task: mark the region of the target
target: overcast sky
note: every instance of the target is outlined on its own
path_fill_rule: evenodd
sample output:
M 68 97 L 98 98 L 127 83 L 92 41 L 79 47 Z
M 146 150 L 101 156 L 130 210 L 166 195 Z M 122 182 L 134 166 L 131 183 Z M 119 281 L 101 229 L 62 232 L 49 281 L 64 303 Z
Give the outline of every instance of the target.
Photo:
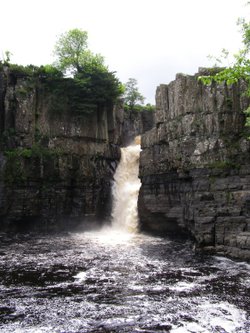
M 246 6 L 247 0 L 66 0 L 2 0 L 0 4 L 1 11 L 0 22 L 0 57 L 6 49 L 12 53 L 11 62 L 21 64 L 32 64 L 39 65 L 52 63 L 54 59 L 52 53 L 55 42 L 58 36 L 69 29 L 78 28 L 88 31 L 88 41 L 89 47 L 93 52 L 102 54 L 110 70 L 115 71 L 122 82 L 126 82 L 131 77 L 137 79 L 141 93 L 147 98 L 146 102 L 154 103 L 155 88 L 162 83 L 168 83 L 175 78 L 176 73 L 196 74 L 198 67 L 213 65 L 207 58 L 209 54 L 217 56 L 223 47 L 235 53 L 240 47 L 241 37 L 236 24 L 238 17 L 245 17 L 249 20 L 250 6 Z

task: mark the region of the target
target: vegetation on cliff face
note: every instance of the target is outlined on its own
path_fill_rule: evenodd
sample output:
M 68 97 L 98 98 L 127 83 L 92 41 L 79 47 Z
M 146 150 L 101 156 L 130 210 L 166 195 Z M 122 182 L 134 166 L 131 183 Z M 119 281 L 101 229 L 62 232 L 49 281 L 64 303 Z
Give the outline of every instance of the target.
M 22 148 L 20 147 L 7 150 L 4 151 L 4 155 L 6 159 L 4 174 L 0 175 L 7 184 L 18 184 L 26 182 L 29 178 L 31 180 L 38 173 L 40 173 L 41 166 L 45 167 L 55 163 L 58 158 L 63 155 L 63 152 L 58 149 L 53 149 L 45 147 L 39 144 L 33 144 L 32 148 Z M 56 180 L 56 178 L 53 179 Z
M 54 52 L 57 58 L 55 66 L 65 74 L 71 74 L 74 78 L 71 83 L 77 86 L 80 94 L 76 96 L 70 95 L 70 100 L 72 101 L 78 100 L 78 106 L 84 103 L 84 109 L 91 112 L 95 107 L 93 100 L 99 105 L 102 105 L 106 103 L 112 103 L 119 96 L 123 94 L 124 98 L 124 104 L 125 110 L 140 111 L 144 110 L 153 111 L 155 107 L 149 104 L 145 106 L 143 104 L 145 99 L 139 91 L 137 81 L 136 79 L 131 78 L 123 86 L 115 76 L 114 72 L 110 72 L 104 62 L 104 58 L 99 54 L 93 54 L 87 47 L 87 32 L 77 29 L 73 29 L 61 35 L 56 43 Z M 81 107 L 76 107 L 73 108 L 77 112 L 81 113 Z
M 80 160 L 78 170 L 86 161 L 86 173 L 94 173 L 96 161 L 89 160 L 99 155 L 104 159 L 105 153 L 113 156 L 109 148 L 108 142 L 115 139 L 109 137 L 108 129 L 113 119 L 112 107 L 122 92 L 122 86 L 114 73 L 109 71 L 99 56 L 92 56 L 90 51 L 84 50 L 86 57 L 79 57 L 78 71 L 76 67 L 72 76 L 65 75 L 69 61 L 65 62 L 65 67 L 50 65 L 36 66 L 32 65 L 24 66 L 10 63 L 10 54 L 0 64 L 0 107 L 4 116 L 0 118 L 0 147 L 1 153 L 0 180 L 9 185 L 21 184 L 41 178 L 48 178 L 46 172 L 50 172 L 52 180 L 57 180 L 59 169 L 67 169 L 69 174 L 73 174 L 75 169 L 66 168 L 63 161 L 60 166 L 58 161 L 67 160 L 72 160 L 76 157 Z M 50 138 L 60 137 L 59 142 L 50 144 Z M 107 170 L 102 166 L 96 169 L 104 174 Z M 119 156 L 114 150 L 114 161 Z M 96 141 L 102 143 L 93 148 Z M 80 150 L 79 143 L 81 139 L 83 143 Z M 86 136 L 86 143 L 81 138 Z M 73 36 L 79 33 L 74 30 Z M 89 150 L 89 156 L 84 156 Z M 92 144 L 87 144 L 89 139 Z
M 31 90 L 41 83 L 45 86 L 45 91 L 49 91 L 52 97 L 49 102 L 49 106 L 52 116 L 56 116 L 68 110 L 70 114 L 78 116 L 96 111 L 100 108 L 114 104 L 119 97 L 124 97 L 124 110 L 137 112 L 144 111 L 155 111 L 155 106 L 149 103 L 144 106 L 144 96 L 139 92 L 137 80 L 133 78 L 129 78 L 128 83 L 122 84 L 116 76 L 114 72 L 110 71 L 104 62 L 104 57 L 99 54 L 95 54 L 88 49 L 88 32 L 78 29 L 72 29 L 60 35 L 54 47 L 54 54 L 56 59 L 53 65 L 49 64 L 40 66 L 29 65 L 25 66 L 10 63 L 11 53 L 7 51 L 2 63 L 0 59 L 0 71 L 5 67 L 9 67 L 9 73 L 13 77 L 14 81 L 18 78 L 25 78 L 30 81 Z M 28 93 L 25 88 L 18 92 L 24 95 Z
M 106 71 L 101 71 L 97 68 L 86 69 L 84 73 L 77 74 L 74 78 L 70 77 L 64 77 L 62 72 L 51 65 L 37 67 L 32 65 L 24 66 L 13 64 L 7 64 L 8 70 L 10 76 L 14 81 L 19 78 L 24 78 L 30 83 L 29 86 L 30 90 L 34 90 L 38 87 L 43 87 L 52 97 L 49 104 L 51 115 L 57 115 L 67 110 L 73 115 L 81 116 L 82 114 L 91 113 L 98 110 L 98 108 L 114 104 L 115 102 L 122 92 L 120 83 L 113 73 Z M 28 92 L 27 90 L 28 85 L 20 90 L 15 91 L 25 96 Z
M 220 83 L 225 82 L 229 85 L 237 82 L 241 80 L 245 81 L 247 86 L 246 94 L 250 97 L 250 61 L 249 57 L 250 53 L 250 22 L 248 22 L 243 18 L 238 20 L 238 24 L 241 28 L 242 36 L 242 41 L 243 45 L 242 49 L 237 53 L 239 54 L 234 55 L 234 61 L 231 66 L 224 68 L 221 70 L 216 72 L 215 74 L 211 73 L 211 75 L 201 76 L 199 79 L 205 84 L 210 84 L 213 80 Z M 245 110 L 246 118 L 246 126 L 250 126 L 250 106 Z M 224 50 L 223 51 L 224 58 L 228 56 L 228 52 Z

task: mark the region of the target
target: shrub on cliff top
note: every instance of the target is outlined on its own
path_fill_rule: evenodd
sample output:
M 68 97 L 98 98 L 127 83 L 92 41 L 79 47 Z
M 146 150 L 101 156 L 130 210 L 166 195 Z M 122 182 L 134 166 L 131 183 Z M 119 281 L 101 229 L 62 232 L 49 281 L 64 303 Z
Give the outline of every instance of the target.
M 140 112 L 144 111 L 153 112 L 155 111 L 155 105 L 153 105 L 149 103 L 148 103 L 145 105 L 138 104 L 134 105 L 133 109 L 131 109 L 131 107 L 127 104 L 125 102 L 124 109 L 126 111 L 131 111 Z
M 205 84 L 210 84 L 213 80 L 219 83 L 224 82 L 230 85 L 237 82 L 241 79 L 247 83 L 247 89 L 246 93 L 250 98 L 250 61 L 249 57 L 250 53 L 250 22 L 246 22 L 246 20 L 242 18 L 238 20 L 238 24 L 241 28 L 242 36 L 243 48 L 237 53 L 239 54 L 234 55 L 234 61 L 232 65 L 223 69 L 215 74 L 201 76 L 199 79 Z M 246 126 L 250 126 L 250 106 L 245 110 L 246 118 Z M 228 57 L 228 52 L 224 50 L 223 53 L 224 57 Z
M 108 103 L 113 103 L 122 93 L 122 86 L 114 72 L 110 72 L 104 62 L 104 58 L 99 54 L 93 54 L 87 47 L 87 32 L 79 29 L 72 29 L 60 36 L 55 46 L 54 54 L 56 55 L 57 59 L 55 65 L 65 74 L 70 74 L 74 77 L 67 82 L 71 84 L 71 88 L 77 88 L 73 93 L 69 93 L 69 98 L 73 103 L 77 102 L 74 109 L 80 112 L 84 111 L 91 112 Z
M 27 77 L 45 79 L 49 78 L 54 79 L 63 77 L 63 73 L 55 67 L 51 65 L 46 65 L 38 66 L 30 65 L 26 66 L 15 64 L 10 63 L 6 63 L 1 65 L 0 69 L 3 69 L 4 66 L 8 68 L 10 74 L 15 76 L 16 77 Z

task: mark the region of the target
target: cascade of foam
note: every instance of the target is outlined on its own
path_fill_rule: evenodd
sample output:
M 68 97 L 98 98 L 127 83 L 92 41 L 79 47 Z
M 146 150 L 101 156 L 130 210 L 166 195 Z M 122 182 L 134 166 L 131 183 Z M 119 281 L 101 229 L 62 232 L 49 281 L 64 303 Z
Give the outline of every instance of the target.
M 116 229 L 131 232 L 136 232 L 138 223 L 138 216 L 137 205 L 138 195 L 141 184 L 139 177 L 138 179 L 139 165 L 139 155 L 141 150 L 139 142 L 140 138 L 136 137 L 134 145 L 129 146 L 125 148 L 121 148 L 121 159 L 114 176 L 113 195 L 112 225 L 113 228 Z

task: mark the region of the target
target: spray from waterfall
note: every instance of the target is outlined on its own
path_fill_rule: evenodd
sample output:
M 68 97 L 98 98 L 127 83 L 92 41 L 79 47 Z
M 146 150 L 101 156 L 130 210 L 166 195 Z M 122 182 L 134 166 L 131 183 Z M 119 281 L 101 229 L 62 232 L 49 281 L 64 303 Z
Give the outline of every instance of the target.
M 141 184 L 139 177 L 138 179 L 139 167 L 139 157 L 141 149 L 140 144 L 140 137 L 136 137 L 135 142 L 133 145 L 123 148 L 121 148 L 121 159 L 114 176 L 113 195 L 112 225 L 112 228 L 133 233 L 137 231 L 138 223 L 138 215 L 137 204 L 139 191 Z

